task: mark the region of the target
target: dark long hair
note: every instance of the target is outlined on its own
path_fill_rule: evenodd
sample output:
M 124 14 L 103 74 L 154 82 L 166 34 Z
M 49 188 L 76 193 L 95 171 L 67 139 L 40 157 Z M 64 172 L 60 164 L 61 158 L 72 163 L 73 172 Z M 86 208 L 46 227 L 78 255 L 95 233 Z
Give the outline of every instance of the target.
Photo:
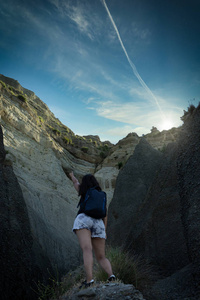
M 95 175 L 90 174 L 86 174 L 88 175 L 83 176 L 82 181 L 79 188 L 79 195 L 84 197 L 85 196 L 88 189 L 94 187 L 98 190 L 101 191 L 101 188 L 97 180 L 94 176 Z

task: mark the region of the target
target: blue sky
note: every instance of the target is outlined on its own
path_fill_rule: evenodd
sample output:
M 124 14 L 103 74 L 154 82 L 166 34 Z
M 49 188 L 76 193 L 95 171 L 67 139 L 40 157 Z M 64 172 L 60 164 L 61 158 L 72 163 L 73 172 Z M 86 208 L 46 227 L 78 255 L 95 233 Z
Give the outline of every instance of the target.
M 200 4 L 198 0 L 180 0 L 176 1 L 168 0 L 61 0 L 9 0 L 0 2 L 0 73 L 18 80 L 22 86 L 31 90 L 45 102 L 60 121 L 69 127 L 75 134 L 84 135 L 99 135 L 102 141 L 109 140 L 114 143 L 125 136 L 130 132 L 135 132 L 140 136 L 149 132 L 153 125 L 161 130 L 182 125 L 180 118 L 191 103 L 198 104 L 200 100 L 200 59 L 199 55 L 200 43 Z

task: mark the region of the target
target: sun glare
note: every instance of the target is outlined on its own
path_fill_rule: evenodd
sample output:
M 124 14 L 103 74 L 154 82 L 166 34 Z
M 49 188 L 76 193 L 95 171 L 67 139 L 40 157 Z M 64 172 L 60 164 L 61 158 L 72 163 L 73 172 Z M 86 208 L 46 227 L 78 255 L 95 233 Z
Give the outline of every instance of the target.
M 163 130 L 168 130 L 172 128 L 173 126 L 174 128 L 174 125 L 172 121 L 170 120 L 164 120 L 162 124 L 161 125 L 161 130 L 160 128 L 161 132 Z

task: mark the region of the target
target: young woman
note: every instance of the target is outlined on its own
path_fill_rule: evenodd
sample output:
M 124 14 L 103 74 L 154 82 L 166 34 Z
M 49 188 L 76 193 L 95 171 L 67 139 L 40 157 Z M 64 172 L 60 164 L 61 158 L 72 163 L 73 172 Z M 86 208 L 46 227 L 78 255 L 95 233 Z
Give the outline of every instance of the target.
M 77 217 L 74 222 L 73 230 L 76 234 L 78 238 L 79 243 L 83 253 L 83 258 L 86 275 L 86 280 L 83 284 L 83 286 L 87 287 L 91 285 L 94 281 L 93 276 L 93 249 L 98 262 L 108 275 L 108 280 L 111 281 L 116 279 L 112 272 L 112 268 L 110 262 L 105 256 L 105 242 L 106 236 L 107 216 L 103 219 L 95 219 L 89 216 L 82 212 L 80 207 Z M 80 202 L 84 201 L 84 198 L 88 189 L 94 187 L 101 192 L 101 189 L 98 182 L 94 176 L 90 174 L 85 175 L 82 179 L 81 185 L 78 181 L 72 172 L 69 174 L 76 190 L 81 197 Z

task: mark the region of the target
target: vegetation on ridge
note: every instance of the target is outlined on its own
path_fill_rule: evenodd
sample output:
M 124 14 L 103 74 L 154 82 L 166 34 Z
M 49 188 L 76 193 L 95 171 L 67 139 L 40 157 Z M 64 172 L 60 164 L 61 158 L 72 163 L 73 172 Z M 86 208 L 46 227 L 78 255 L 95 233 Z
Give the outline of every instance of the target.
M 9 79 L 8 77 L 6 82 L 0 80 L 1 88 L 3 93 L 11 96 L 12 101 L 16 101 L 19 99 L 24 110 L 26 110 L 30 115 L 35 124 L 43 130 L 44 130 L 57 142 L 64 148 L 71 152 L 76 156 L 82 158 L 83 153 L 87 156 L 90 161 L 91 155 L 95 157 L 97 161 L 102 161 L 109 153 L 109 147 L 106 142 L 101 142 L 98 136 L 83 136 L 75 135 L 74 132 L 60 122 L 42 101 L 32 92 L 27 90 L 28 95 L 24 94 L 24 90 L 17 81 L 13 81 L 14 86 L 9 85 L 11 84 L 6 83 Z M 8 83 L 12 84 L 12 80 Z
M 184 110 L 184 114 L 181 118 L 181 119 L 184 123 L 188 118 L 193 116 L 199 109 L 200 111 L 200 101 L 199 103 L 196 108 L 194 104 L 190 104 L 187 111 Z

